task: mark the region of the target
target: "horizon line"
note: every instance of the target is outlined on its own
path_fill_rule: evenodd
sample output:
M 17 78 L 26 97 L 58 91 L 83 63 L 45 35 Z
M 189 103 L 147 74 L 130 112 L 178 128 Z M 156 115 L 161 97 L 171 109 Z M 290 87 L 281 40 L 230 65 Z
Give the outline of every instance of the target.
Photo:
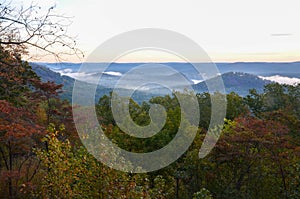
M 300 63 L 300 59 L 299 61 L 237 61 L 229 62 L 231 61 L 225 62 L 227 61 L 208 62 L 189 62 L 171 61 L 149 61 L 131 62 L 108 62 L 102 61 L 78 62 L 70 62 L 66 61 L 58 62 L 47 62 L 43 61 L 39 62 L 32 61 L 28 61 L 28 63 L 44 63 L 59 64 L 57 63 L 66 64 L 74 64 L 93 63 L 108 63 L 127 64 L 136 64 L 141 63 L 145 64 L 154 63 L 160 64 L 161 63 L 179 63 L 184 64 L 191 63 L 216 63 L 214 64 L 221 63 L 228 63 L 232 64 L 239 63 Z

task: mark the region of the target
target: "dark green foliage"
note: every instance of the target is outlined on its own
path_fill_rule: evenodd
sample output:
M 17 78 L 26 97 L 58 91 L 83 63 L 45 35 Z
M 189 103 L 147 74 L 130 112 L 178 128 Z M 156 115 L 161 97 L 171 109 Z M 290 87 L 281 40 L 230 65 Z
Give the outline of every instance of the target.
M 34 83 L 39 80 L 39 78 L 28 63 L 22 61 L 20 55 L 16 52 L 14 53 L 10 51 L 6 50 L 0 45 L 0 100 L 6 100 L 11 102 L 16 105 L 20 105 L 28 101 L 26 98 L 28 93 L 33 86 Z
M 223 133 L 214 150 L 205 159 L 199 159 L 198 154 L 204 136 L 209 124 L 211 107 L 210 99 L 217 96 L 211 96 L 207 93 L 197 94 L 201 117 L 199 125 L 199 133 L 190 149 L 178 160 L 166 168 L 156 172 L 149 173 L 150 182 L 154 183 L 155 176 L 160 175 L 165 179 L 172 179 L 175 195 L 178 189 L 180 198 L 190 198 L 204 187 L 209 190 L 213 197 L 220 198 L 287 198 L 299 196 L 298 186 L 300 181 L 292 177 L 300 175 L 298 167 L 299 158 L 300 132 L 298 104 L 299 104 L 299 85 L 294 86 L 271 84 L 265 87 L 264 93 L 258 93 L 254 90 L 250 90 L 249 95 L 243 98 L 234 93 L 227 94 L 227 118 Z M 110 126 L 108 136 L 119 144 L 124 149 L 138 152 L 142 150 L 151 151 L 167 144 L 176 133 L 180 116 L 180 107 L 175 97 L 167 95 L 163 97 L 153 97 L 149 102 L 161 104 L 166 108 L 168 115 L 168 120 L 163 130 L 149 140 L 132 138 L 115 126 L 108 104 L 110 98 L 106 96 L 101 98 L 98 105 L 98 114 L 108 118 L 106 125 Z M 146 103 L 139 105 L 131 100 L 130 107 L 130 112 L 133 119 L 138 125 L 146 125 L 149 119 L 147 116 L 150 104 Z M 177 172 L 182 173 L 178 177 Z M 105 115 L 106 111 L 111 114 Z M 178 178 L 178 187 L 176 183 Z
M 72 111 L 68 101 L 61 101 L 58 97 L 61 86 L 54 83 L 64 84 L 63 90 L 68 90 L 73 86 L 74 80 L 49 71 L 42 67 L 34 66 L 35 71 L 44 77 L 48 77 L 43 84 L 27 63 L 1 49 L 0 97 L 0 150 L 0 191 L 3 196 L 14 198 L 155 198 L 300 198 L 300 165 L 300 111 L 300 85 L 293 86 L 276 84 L 268 84 L 261 90 L 251 89 L 245 98 L 233 92 L 226 95 L 227 103 L 227 112 L 225 122 L 220 139 L 210 154 L 203 159 L 199 159 L 198 153 L 209 126 L 211 118 L 211 99 L 218 99 L 222 96 L 219 92 L 211 95 L 207 92 L 196 94 L 200 110 L 200 118 L 197 134 L 192 145 L 179 159 L 167 167 L 155 172 L 143 174 L 129 174 L 110 169 L 92 157 L 84 147 L 80 145 L 72 120 Z M 130 116 L 137 125 L 145 126 L 150 123 L 149 111 L 152 104 L 161 104 L 167 112 L 166 122 L 160 132 L 149 138 L 144 139 L 132 137 L 117 126 L 111 111 L 111 94 L 105 89 L 98 88 L 101 94 L 95 105 L 98 119 L 107 137 L 123 149 L 134 152 L 150 152 L 164 147 L 176 136 L 183 113 L 176 95 L 157 96 L 152 98 L 147 102 L 137 102 L 132 99 L 129 100 L 129 108 Z M 100 151 L 113 159 L 124 160 L 112 150 Z M 176 93 L 184 99 L 184 103 L 190 102 L 190 93 Z M 225 85 L 233 88 L 238 82 L 225 78 Z M 196 127 L 183 120 L 186 132 Z M 44 135 L 43 126 L 49 126 L 47 134 L 42 140 L 40 135 Z M 245 81 L 242 88 L 251 87 L 251 82 Z M 123 163 L 130 168 L 132 163 L 124 161 Z M 193 111 L 195 107 L 190 106 L 188 111 Z M 120 102 L 119 107 L 128 105 Z M 67 99 L 71 93 L 65 93 Z M 10 166 L 7 160 L 13 160 Z M 22 110 L 22 114 L 16 112 Z

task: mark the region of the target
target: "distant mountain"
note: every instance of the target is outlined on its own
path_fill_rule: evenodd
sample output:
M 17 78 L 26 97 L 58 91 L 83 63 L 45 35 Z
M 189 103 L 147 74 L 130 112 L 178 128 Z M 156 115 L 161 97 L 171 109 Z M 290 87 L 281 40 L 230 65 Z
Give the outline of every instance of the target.
M 259 92 L 263 92 L 264 86 L 268 84 L 273 83 L 272 82 L 268 80 L 264 80 L 255 75 L 250 74 L 246 73 L 236 72 L 229 72 L 227 73 L 221 75 L 221 76 L 223 80 L 226 92 L 226 93 L 235 92 L 242 96 L 244 96 L 248 94 L 249 89 L 253 89 L 254 88 Z M 208 92 L 208 90 L 205 82 L 201 82 L 192 86 L 197 93 L 205 92 Z M 213 84 L 216 80 L 216 78 L 212 78 L 212 79 L 207 80 L 207 83 Z
M 44 82 L 51 81 L 49 82 L 54 82 L 57 84 L 63 84 L 63 93 L 59 94 L 61 99 L 65 99 L 71 102 L 72 100 L 72 96 L 73 88 L 75 81 L 75 79 L 71 77 L 63 75 L 57 72 L 55 72 L 48 68 L 49 67 L 42 66 L 36 63 L 30 63 L 30 64 L 32 68 L 41 79 Z M 159 91 L 156 93 L 150 93 L 138 91 L 133 94 L 133 98 L 138 102 L 143 102 L 143 101 L 151 99 L 151 97 L 161 95 Z M 95 98 L 95 102 L 96 102 L 104 95 L 108 95 L 112 90 L 113 89 L 101 86 L 98 86 L 96 92 Z M 94 87 L 92 84 L 84 82 L 81 81 L 80 87 L 81 86 L 84 88 L 81 90 L 88 90 Z M 83 105 L 86 102 L 82 102 Z
M 63 84 L 63 89 L 62 87 L 63 93 L 59 96 L 63 99 L 69 100 L 71 103 L 72 99 L 72 95 L 75 79 L 68 76 L 63 75 L 59 74 L 61 73 L 55 72 L 44 66 L 34 63 L 30 63 L 30 64 L 32 68 L 41 79 L 43 82 L 52 81 L 56 83 L 57 84 Z M 106 88 L 98 86 L 95 98 L 97 100 L 102 96 L 109 93 L 111 89 Z M 88 89 L 94 86 L 88 83 L 82 82 L 82 85 Z
M 263 92 L 264 86 L 267 84 L 272 83 L 272 81 L 262 79 L 255 75 L 246 73 L 238 72 L 229 72 L 221 75 L 224 82 L 226 93 L 235 92 L 242 96 L 244 96 L 248 94 L 249 89 L 255 88 L 259 92 Z M 58 84 L 63 84 L 63 91 L 64 91 L 61 95 L 61 99 L 66 99 L 70 101 L 72 100 L 72 95 L 75 79 L 61 74 L 53 71 L 46 67 L 35 63 L 31 63 L 33 70 L 40 76 L 42 81 L 46 82 L 47 81 L 52 81 Z M 164 91 L 157 90 L 153 93 L 139 91 L 134 93 L 134 99 L 139 102 L 146 100 L 148 100 L 153 96 L 161 95 L 167 92 Z M 97 101 L 102 96 L 108 93 L 113 89 L 101 86 L 98 86 L 96 93 L 95 100 Z M 205 82 L 201 82 L 192 86 L 196 93 L 208 92 L 208 90 Z M 83 82 L 81 85 L 88 89 L 92 87 L 92 84 L 87 83 Z M 212 83 L 215 81 L 215 77 L 210 79 L 206 81 Z
M 277 75 L 289 77 L 295 77 L 300 78 L 300 62 L 244 62 L 224 63 L 220 62 L 215 64 L 222 75 L 229 72 L 240 72 L 247 73 L 255 75 L 264 76 L 272 76 Z M 50 69 L 60 73 L 69 74 L 78 72 L 81 67 L 81 63 L 46 63 L 40 62 L 39 65 L 45 66 Z M 170 62 L 168 63 L 156 63 L 168 66 L 181 73 L 185 75 L 190 79 L 194 79 L 193 75 L 198 76 L 196 72 L 191 63 Z M 111 63 L 106 71 L 114 71 L 123 74 L 135 67 L 146 63 Z M 108 63 L 85 63 L 86 67 L 84 72 L 88 73 L 91 72 L 91 73 L 98 72 L 103 70 L 107 67 Z
M 277 75 L 289 77 L 295 77 L 300 78 L 300 62 L 237 62 L 233 63 L 216 63 L 217 66 L 219 70 L 222 74 L 229 72 L 240 72 L 263 76 L 270 76 Z

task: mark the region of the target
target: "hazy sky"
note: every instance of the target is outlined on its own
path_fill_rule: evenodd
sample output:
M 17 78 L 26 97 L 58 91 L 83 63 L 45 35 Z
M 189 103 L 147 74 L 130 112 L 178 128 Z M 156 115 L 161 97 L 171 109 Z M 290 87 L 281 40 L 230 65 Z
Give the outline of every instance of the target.
M 199 44 L 215 62 L 226 61 L 300 61 L 300 0 L 189 0 L 185 1 L 169 0 L 105 0 L 56 0 L 57 9 L 61 12 L 74 17 L 73 23 L 69 29 L 72 35 L 77 35 L 79 46 L 87 55 L 91 52 L 104 41 L 120 33 L 131 30 L 141 28 L 162 28 L 172 30 L 185 35 Z M 177 61 L 171 57 L 158 53 L 149 54 L 138 53 L 130 55 L 119 61 Z M 51 1 L 40 1 L 51 6 Z

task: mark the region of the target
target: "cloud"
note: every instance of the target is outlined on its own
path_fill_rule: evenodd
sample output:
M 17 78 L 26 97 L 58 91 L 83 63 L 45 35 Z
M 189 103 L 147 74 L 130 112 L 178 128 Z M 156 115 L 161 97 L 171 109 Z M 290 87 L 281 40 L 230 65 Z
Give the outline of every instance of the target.
M 280 75 L 276 75 L 274 76 L 267 77 L 261 76 L 259 76 L 261 79 L 273 81 L 278 83 L 283 84 L 293 85 L 298 84 L 300 83 L 300 79 L 298 78 L 293 77 L 293 78 L 281 76 Z
M 273 37 L 282 37 L 293 36 L 293 34 L 289 33 L 275 33 L 270 35 Z

